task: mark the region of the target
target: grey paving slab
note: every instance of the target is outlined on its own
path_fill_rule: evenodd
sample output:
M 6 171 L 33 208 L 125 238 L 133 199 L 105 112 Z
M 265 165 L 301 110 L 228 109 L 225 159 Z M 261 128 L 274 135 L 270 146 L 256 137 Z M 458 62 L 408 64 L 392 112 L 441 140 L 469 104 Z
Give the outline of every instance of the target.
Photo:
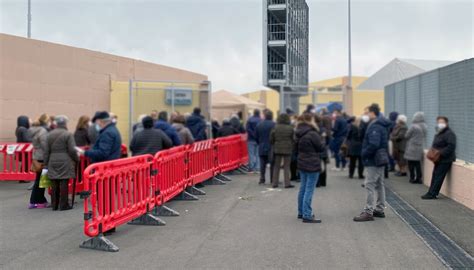
M 231 176 L 235 180 L 223 186 L 209 186 L 204 188 L 207 194 L 198 201 L 173 201 L 168 205 L 181 213 L 180 217 L 164 217 L 168 225 L 161 227 L 135 226 L 123 225 L 109 239 L 121 248 L 117 254 L 81 249 L 77 246 L 86 238 L 82 232 L 82 204 L 78 204 L 74 210 L 63 212 L 53 212 L 49 209 L 35 210 L 25 209 L 29 194 L 25 185 L 14 183 L 0 183 L 0 268 L 5 269 L 131 269 L 157 268 L 164 269 L 444 269 L 443 265 L 423 243 L 391 210 L 387 208 L 387 218 L 368 223 L 354 223 L 351 218 L 359 213 L 365 199 L 365 191 L 360 186 L 361 181 L 345 179 L 341 174 L 333 174 L 328 181 L 328 187 L 316 191 L 314 203 L 317 216 L 323 220 L 323 224 L 304 224 L 296 219 L 296 200 L 297 190 L 272 189 L 268 186 L 257 186 L 257 175 Z

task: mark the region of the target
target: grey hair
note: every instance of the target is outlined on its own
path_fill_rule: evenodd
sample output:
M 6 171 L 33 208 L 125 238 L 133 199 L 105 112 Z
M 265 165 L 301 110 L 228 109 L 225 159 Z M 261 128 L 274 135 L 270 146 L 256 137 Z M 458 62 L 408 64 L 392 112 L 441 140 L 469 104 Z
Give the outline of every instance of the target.
M 69 122 L 69 118 L 67 116 L 63 115 L 57 115 L 59 116 L 55 116 L 54 120 L 58 126 L 62 127 L 66 127 L 68 122 Z
M 398 114 L 397 121 L 405 123 L 407 123 L 407 116 L 406 116 L 402 114 L 400 114 L 399 116 Z

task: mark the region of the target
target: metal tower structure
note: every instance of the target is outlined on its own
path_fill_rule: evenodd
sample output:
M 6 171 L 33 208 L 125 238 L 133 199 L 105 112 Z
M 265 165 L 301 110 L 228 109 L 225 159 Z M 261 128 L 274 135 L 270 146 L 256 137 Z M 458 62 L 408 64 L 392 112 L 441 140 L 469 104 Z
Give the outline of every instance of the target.
M 299 108 L 299 96 L 307 94 L 308 76 L 308 61 L 309 51 L 308 47 L 309 25 L 309 9 L 305 0 L 263 0 L 263 22 L 264 26 L 263 33 L 263 81 L 264 85 L 280 92 L 280 110 L 283 111 L 286 107 L 290 107 L 297 112 Z

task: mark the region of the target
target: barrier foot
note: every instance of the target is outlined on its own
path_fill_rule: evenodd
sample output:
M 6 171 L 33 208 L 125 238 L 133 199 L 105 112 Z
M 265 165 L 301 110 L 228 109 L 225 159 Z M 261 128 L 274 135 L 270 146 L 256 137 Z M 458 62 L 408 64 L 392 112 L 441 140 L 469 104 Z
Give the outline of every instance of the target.
M 218 177 L 214 177 L 209 179 L 204 182 L 205 185 L 224 185 L 227 184 L 223 181 L 217 178 Z
M 156 215 L 161 216 L 178 216 L 180 215 L 179 212 L 176 211 L 164 205 L 160 206 L 155 208 L 153 213 Z
M 199 198 L 192 194 L 186 191 L 183 191 L 183 192 L 174 198 L 174 200 L 184 200 L 188 201 L 193 200 L 199 200 Z
M 220 175 L 216 175 L 217 178 L 223 181 L 232 181 L 232 179 L 227 176 L 223 174 L 218 174 Z
M 102 234 L 99 235 L 99 236 L 87 239 L 80 246 L 80 248 L 92 249 L 105 251 L 110 252 L 118 252 L 119 248 Z
M 127 223 L 130 225 L 143 225 L 158 226 L 162 226 L 166 225 L 166 222 L 155 216 L 149 213 L 147 213 Z
M 204 191 L 201 189 L 196 188 L 195 186 L 191 186 L 186 189 L 186 191 L 194 195 L 206 195 L 205 191 Z
M 249 173 L 249 170 L 242 167 L 240 167 L 236 170 L 238 171 L 242 173 L 242 174 L 246 174 Z
M 249 166 L 247 165 L 241 165 L 240 168 L 245 171 L 248 172 L 249 172 Z

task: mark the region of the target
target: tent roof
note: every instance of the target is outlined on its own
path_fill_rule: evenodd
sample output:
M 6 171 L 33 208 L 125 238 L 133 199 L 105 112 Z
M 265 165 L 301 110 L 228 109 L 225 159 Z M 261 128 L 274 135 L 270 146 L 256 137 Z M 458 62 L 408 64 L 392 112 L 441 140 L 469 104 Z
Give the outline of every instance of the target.
M 245 97 L 230 92 L 226 90 L 219 90 L 219 91 L 212 93 L 212 107 L 227 107 L 239 105 L 245 105 L 255 107 L 263 108 L 266 106 L 263 104 L 255 101 Z
M 390 62 L 379 70 L 360 85 L 357 89 L 362 90 L 382 90 L 385 86 L 428 71 L 432 70 L 454 63 L 454 61 L 421 60 L 415 59 L 407 59 L 395 58 Z

